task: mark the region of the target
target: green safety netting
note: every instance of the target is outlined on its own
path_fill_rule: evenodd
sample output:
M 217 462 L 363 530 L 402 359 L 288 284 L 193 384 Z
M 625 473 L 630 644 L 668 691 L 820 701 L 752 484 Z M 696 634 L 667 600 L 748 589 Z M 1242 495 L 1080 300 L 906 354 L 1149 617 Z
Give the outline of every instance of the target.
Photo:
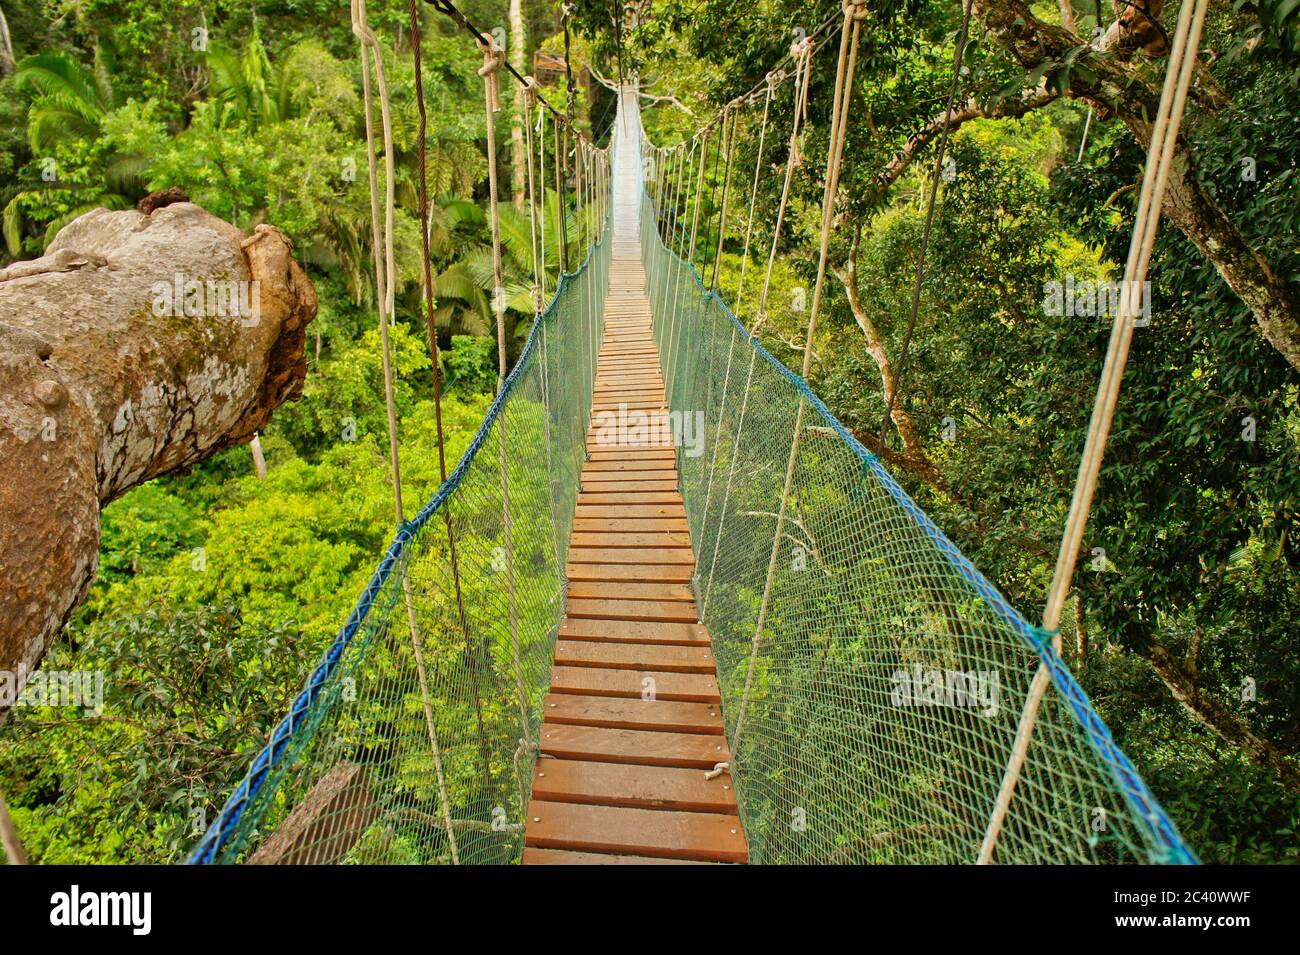
M 562 277 L 550 305 L 534 324 L 522 353 L 465 456 L 432 500 L 400 531 L 346 624 L 235 792 L 192 854 L 191 862 L 418 863 L 508 863 L 522 850 L 522 822 L 535 759 L 541 699 L 548 685 L 554 642 L 565 599 L 564 560 L 584 453 L 611 255 L 608 224 L 579 269 Z
M 753 340 L 722 298 L 679 253 L 692 247 L 696 224 L 688 175 L 684 197 L 670 209 L 655 209 L 656 182 L 642 183 L 642 250 L 670 409 L 681 428 L 703 433 L 694 456 L 679 448 L 678 461 L 697 563 L 694 582 L 700 614 L 712 637 L 740 810 L 754 863 L 955 863 L 976 861 L 1012 749 L 1030 682 L 1041 663 L 1053 676 L 994 856 L 996 862 L 1188 862 L 1192 855 L 1042 632 L 1031 626 L 966 559 L 797 376 Z M 755 635 L 796 426 L 801 433 L 764 630 L 755 649 Z M 654 170 L 654 150 L 643 141 L 643 178 Z

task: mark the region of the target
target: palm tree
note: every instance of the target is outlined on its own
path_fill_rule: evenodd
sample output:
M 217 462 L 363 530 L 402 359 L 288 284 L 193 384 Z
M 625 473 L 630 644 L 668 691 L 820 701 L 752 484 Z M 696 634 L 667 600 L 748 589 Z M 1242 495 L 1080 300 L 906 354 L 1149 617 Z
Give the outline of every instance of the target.
M 15 88 L 32 99 L 28 114 L 27 134 L 33 153 L 47 157 L 62 143 L 90 140 L 99 137 L 105 117 L 118 106 L 112 84 L 116 52 L 110 38 L 103 37 L 96 47 L 93 68 L 88 68 L 66 52 L 57 51 L 30 55 L 19 63 L 13 79 Z M 28 225 L 23 210 L 25 202 L 52 189 L 77 193 L 72 209 L 47 223 L 42 245 L 48 245 L 60 228 L 82 214 L 100 206 L 112 209 L 128 208 L 146 191 L 143 174 L 149 158 L 128 153 L 111 156 L 98 181 L 85 186 L 37 180 L 35 170 L 11 192 L 2 215 L 2 232 L 10 256 L 21 255 L 23 235 Z

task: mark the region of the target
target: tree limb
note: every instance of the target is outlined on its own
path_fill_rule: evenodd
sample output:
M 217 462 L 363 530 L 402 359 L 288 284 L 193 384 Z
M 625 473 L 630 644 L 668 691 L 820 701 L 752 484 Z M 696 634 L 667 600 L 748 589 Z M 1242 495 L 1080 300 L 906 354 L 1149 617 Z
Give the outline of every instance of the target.
M 1174 697 L 1192 717 L 1226 743 L 1242 751 L 1250 761 L 1275 773 L 1283 784 L 1293 792 L 1300 793 L 1300 769 L 1278 746 L 1254 733 L 1243 719 L 1222 702 L 1202 690 L 1193 671 L 1162 643 L 1153 640 L 1142 653 Z
M 1293 367 L 1300 368 L 1300 297 L 1259 253 L 1198 179 L 1196 162 L 1184 135 L 1180 135 L 1175 151 L 1164 203 L 1165 213 L 1214 266 L 1221 276 L 1253 313 L 1260 331 Z M 1150 146 L 1153 116 L 1157 115 L 1160 92 L 1137 68 L 1118 57 L 1086 53 L 1077 61 L 1089 66 L 1088 76 L 1075 69 L 1070 74 L 1067 95 L 1095 103 L 1122 121 L 1142 147 Z M 1023 0 L 977 0 L 975 11 L 992 38 L 1028 70 L 1061 61 L 1078 46 L 1078 38 L 1062 28 L 1037 20 Z M 1216 98 L 1202 87 L 1200 101 Z
M 1021 117 L 1056 100 L 1059 96 L 1056 92 L 1039 89 L 1017 99 L 1008 99 L 994 105 L 981 105 L 973 99 L 960 106 L 954 106 L 949 119 L 949 131 L 954 131 L 965 123 L 975 119 L 996 119 Z M 944 115 L 940 115 L 929 120 L 918 130 L 910 136 L 905 145 L 875 176 L 877 199 L 897 180 L 926 146 L 941 134 L 944 127 Z

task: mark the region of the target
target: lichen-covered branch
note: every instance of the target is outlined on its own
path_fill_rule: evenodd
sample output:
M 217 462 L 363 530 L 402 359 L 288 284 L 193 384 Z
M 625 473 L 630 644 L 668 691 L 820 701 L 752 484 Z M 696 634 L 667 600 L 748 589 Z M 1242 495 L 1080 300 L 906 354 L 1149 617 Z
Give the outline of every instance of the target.
M 274 409 L 300 392 L 305 374 L 304 337 L 318 305 L 313 287 L 292 257 L 290 242 L 275 228 L 260 225 L 251 237 L 189 202 L 178 202 L 148 212 L 93 210 L 63 228 L 42 258 L 0 269 L 0 576 L 0 671 L 21 673 L 35 668 L 94 579 L 99 541 L 99 508 L 148 479 L 194 465 L 228 446 L 246 442 L 267 423 Z

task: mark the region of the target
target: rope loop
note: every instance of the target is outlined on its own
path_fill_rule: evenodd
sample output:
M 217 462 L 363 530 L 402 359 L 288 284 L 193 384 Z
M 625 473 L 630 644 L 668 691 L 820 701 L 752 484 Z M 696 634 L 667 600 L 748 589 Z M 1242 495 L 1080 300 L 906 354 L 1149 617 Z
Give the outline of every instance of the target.
M 494 113 L 500 111 L 499 84 L 498 74 L 504 64 L 505 52 L 502 48 L 498 47 L 493 38 L 489 37 L 479 43 L 484 55 L 484 64 L 476 73 L 485 80 L 485 86 L 489 109 Z
M 843 9 L 845 17 L 850 20 L 862 21 L 866 19 L 868 15 L 868 8 L 866 0 L 843 0 Z

